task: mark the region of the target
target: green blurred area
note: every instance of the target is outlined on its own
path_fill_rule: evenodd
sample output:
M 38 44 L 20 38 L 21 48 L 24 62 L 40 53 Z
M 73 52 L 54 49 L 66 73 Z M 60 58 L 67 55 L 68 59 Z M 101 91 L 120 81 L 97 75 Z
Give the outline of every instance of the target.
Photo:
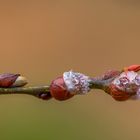
M 60 75 L 64 72 L 72 69 L 86 74 L 90 76 L 97 76 L 109 69 L 121 69 L 125 66 L 133 64 L 139 64 L 140 44 L 140 3 L 135 0 L 92 0 L 74 0 L 45 1 L 41 0 L 30 1 L 7 1 L 0 1 L 0 73 L 10 72 L 19 73 L 27 77 L 30 85 L 45 85 L 49 84 L 51 80 Z M 140 101 L 134 101 L 118 102 L 113 99 L 102 91 L 94 90 L 85 96 L 77 96 L 67 101 L 61 102 L 55 100 L 43 101 L 32 96 L 26 95 L 0 95 L 0 140 L 59 140 L 107 140 L 140 140 L 139 132 L 140 126 Z

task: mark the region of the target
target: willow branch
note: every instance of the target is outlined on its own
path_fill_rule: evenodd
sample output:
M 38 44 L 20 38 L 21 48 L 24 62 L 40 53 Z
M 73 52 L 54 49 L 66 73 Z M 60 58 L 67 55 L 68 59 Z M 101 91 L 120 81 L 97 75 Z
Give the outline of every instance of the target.
M 48 93 L 49 91 L 49 86 L 35 86 L 33 87 L 21 87 L 7 88 L 0 88 L 0 94 L 15 94 L 13 93 L 20 94 L 24 94 L 35 95 L 35 96 L 39 93 Z
M 108 87 L 112 81 L 113 81 L 115 77 L 105 80 L 93 78 L 92 79 L 90 83 L 90 88 L 93 89 L 104 89 L 104 91 L 107 87 L 108 89 Z
M 135 96 L 136 96 L 137 99 L 137 95 L 140 96 L 140 75 L 137 73 L 140 69 L 140 65 L 133 65 L 126 68 L 121 71 L 115 70 L 111 70 L 106 72 L 102 75 L 98 77 L 92 78 L 89 77 L 83 74 L 71 71 L 63 73 L 63 76 L 58 77 L 52 81 L 50 85 L 43 86 L 23 87 L 23 86 L 27 84 L 27 79 L 19 74 L 1 74 L 0 77 L 0 94 L 24 94 L 33 95 L 42 99 L 47 100 L 53 98 L 57 99 L 57 100 L 61 101 L 69 99 L 75 95 L 82 95 L 87 93 L 92 89 L 99 89 L 103 90 L 113 97 L 115 100 L 119 101 L 123 101 Z
M 41 86 L 25 87 L 18 87 L 4 88 L 0 88 L 0 94 L 24 94 L 35 95 L 35 96 L 39 93 L 45 93 L 43 94 L 47 93 L 45 94 L 49 93 L 49 85 L 45 85 L 47 86 Z M 90 83 L 90 88 L 93 89 L 102 89 L 106 87 L 112 80 L 113 79 L 105 80 L 101 80 L 92 78 L 92 81 Z
M 90 78 L 80 73 L 75 73 L 71 71 L 69 72 L 65 72 L 62 77 L 59 77 L 52 81 L 51 85 L 39 86 L 25 87 L 23 86 L 27 84 L 27 82 L 26 78 L 18 74 L 1 74 L 0 77 L 0 94 L 26 94 L 35 96 L 40 98 L 46 100 L 53 98 L 57 99 L 58 100 L 66 100 L 76 95 L 84 94 L 90 91 L 90 89 L 101 89 L 107 92 L 107 90 L 109 86 L 112 81 L 116 76 L 116 73 L 114 76 L 114 70 L 112 73 L 112 71 L 103 75 L 100 77 Z M 69 87 L 72 87 L 70 90 Z

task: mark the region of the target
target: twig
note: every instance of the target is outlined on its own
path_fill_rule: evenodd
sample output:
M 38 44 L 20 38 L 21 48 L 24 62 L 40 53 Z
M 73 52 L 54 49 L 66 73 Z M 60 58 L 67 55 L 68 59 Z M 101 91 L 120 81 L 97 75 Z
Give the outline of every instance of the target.
M 31 95 L 47 100 L 52 98 L 52 97 L 58 100 L 66 100 L 74 96 L 74 95 L 78 95 L 85 94 L 91 90 L 89 89 L 99 89 L 103 90 L 112 96 L 115 100 L 119 101 L 123 101 L 128 99 L 132 97 L 140 97 L 140 75 L 137 73 L 140 69 L 140 65 L 133 65 L 126 68 L 121 71 L 114 70 L 106 72 L 102 76 L 93 78 L 91 78 L 80 73 L 76 73 L 71 71 L 63 73 L 63 76 L 59 77 L 52 81 L 50 85 L 43 86 L 23 87 L 27 82 L 26 78 L 21 76 L 19 75 L 21 74 L 1 74 L 0 77 L 0 94 L 26 94 Z
M 53 96 L 53 97 L 59 100 L 65 100 L 74 96 L 69 93 L 68 95 L 67 92 L 67 88 L 66 90 L 64 86 L 63 88 L 63 84 L 60 82 L 61 83 L 59 86 L 59 79 L 57 83 L 58 84 L 54 84 L 54 89 L 56 88 L 60 88 L 60 92 L 59 89 L 56 89 L 55 92 L 57 91 L 57 93 L 55 94 L 59 94 L 59 96 L 63 95 L 61 96 L 63 97 L 54 97 L 57 96 L 57 95 L 52 95 L 50 90 L 51 90 L 49 85 L 43 86 L 37 86 L 27 87 L 23 87 L 26 83 L 27 85 L 27 80 L 23 77 L 18 74 L 4 74 L 0 75 L 0 94 L 26 94 L 31 95 L 44 99 L 49 99 Z M 104 77 L 108 74 L 105 74 L 97 78 L 88 78 L 91 80 L 88 80 L 89 88 L 92 89 L 101 89 L 105 91 L 107 91 L 108 86 L 112 81 L 115 77 L 116 76 L 109 78 L 111 77 L 106 78 Z M 79 74 L 81 76 L 83 76 L 83 78 L 87 78 L 82 74 L 77 73 L 73 73 L 71 74 L 75 74 L 76 77 L 74 78 L 78 78 Z M 82 88 L 80 86 L 84 86 L 83 84 L 76 88 L 80 88 L 78 89 Z M 61 80 L 64 78 L 60 78 Z M 65 93 L 66 91 L 66 95 Z M 78 93 L 77 95 L 79 95 Z M 57 82 L 57 79 L 56 80 Z M 80 82 L 80 79 L 79 80 Z
M 40 86 L 24 87 L 16 87 L 4 88 L 0 88 L 0 94 L 24 94 L 35 95 L 35 96 L 39 94 L 40 93 L 48 94 L 50 92 L 49 88 L 50 90 L 50 86 L 48 85 L 44 86 Z M 97 78 L 92 78 L 92 79 L 89 84 L 90 84 L 90 88 L 93 89 L 105 89 L 107 86 L 108 88 L 108 86 L 114 78 L 106 80 L 96 79 Z
M 49 86 L 42 86 L 38 87 L 21 87 L 7 88 L 0 88 L 0 94 L 15 94 L 13 93 L 20 94 L 24 94 L 35 95 L 35 96 L 40 93 L 46 93 L 46 95 L 49 91 Z

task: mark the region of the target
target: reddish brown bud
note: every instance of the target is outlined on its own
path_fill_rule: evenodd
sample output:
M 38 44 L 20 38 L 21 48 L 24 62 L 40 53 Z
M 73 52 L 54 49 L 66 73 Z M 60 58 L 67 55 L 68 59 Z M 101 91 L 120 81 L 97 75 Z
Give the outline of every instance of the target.
M 138 99 L 140 94 L 139 95 L 140 91 L 140 75 L 133 71 L 125 71 L 127 72 L 123 72 L 113 80 L 109 87 L 109 89 L 108 93 L 115 99 L 119 101 L 123 101 L 128 99 L 132 97 L 132 98 L 134 97 Z
M 127 92 L 122 91 L 118 89 L 115 85 L 111 84 L 109 88 L 109 93 L 115 100 L 120 101 L 124 101 L 130 98 L 131 96 L 132 95 Z
M 58 100 L 66 100 L 74 96 L 75 95 L 83 95 L 89 92 L 90 90 L 90 86 L 89 82 L 91 82 L 91 79 L 87 76 L 86 76 L 83 74 L 71 71 L 67 72 L 64 72 L 62 77 L 59 77 L 52 82 L 50 86 L 50 90 L 52 97 L 53 97 Z
M 52 96 L 53 97 L 58 100 L 62 100 L 60 101 L 65 100 L 66 100 L 74 96 L 74 94 L 72 94 L 68 91 L 65 83 L 63 77 L 59 77 L 53 81 L 52 82 L 50 86 L 50 92 Z
M 19 75 L 21 74 L 1 74 L 0 77 L 0 87 L 7 87 L 5 88 L 11 87 L 24 86 L 26 83 L 27 85 L 27 82 L 25 78 L 21 76 Z
M 131 65 L 131 66 L 124 68 L 123 72 L 124 71 L 133 71 L 138 72 L 140 69 L 140 65 Z

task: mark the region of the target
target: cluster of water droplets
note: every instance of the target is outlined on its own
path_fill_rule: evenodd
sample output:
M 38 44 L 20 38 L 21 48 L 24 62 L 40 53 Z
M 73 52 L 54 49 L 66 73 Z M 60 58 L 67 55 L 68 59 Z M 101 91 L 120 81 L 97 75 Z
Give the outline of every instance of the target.
M 89 81 L 90 81 L 88 76 L 87 76 L 83 74 L 71 71 L 67 72 L 64 72 L 63 76 L 64 80 L 65 83 L 69 92 L 73 94 L 85 94 L 89 92 L 90 90 L 89 85 Z

